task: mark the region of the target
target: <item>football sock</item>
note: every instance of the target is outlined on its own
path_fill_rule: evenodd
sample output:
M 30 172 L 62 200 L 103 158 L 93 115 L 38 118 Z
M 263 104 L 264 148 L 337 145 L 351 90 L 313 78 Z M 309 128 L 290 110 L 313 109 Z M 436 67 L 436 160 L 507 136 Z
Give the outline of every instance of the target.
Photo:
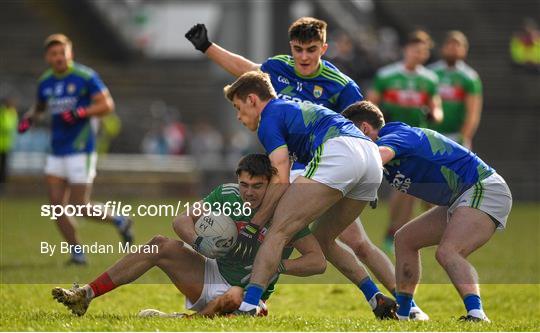
M 116 286 L 111 279 L 107 272 L 104 272 L 103 274 L 89 284 L 89 285 L 93 292 L 93 297 L 97 297 L 110 291 L 117 287 Z
M 243 301 L 240 306 L 239 310 L 244 311 L 249 311 L 256 308 L 258 304 L 264 291 L 263 287 L 257 284 L 250 283 L 245 287 L 246 292 Z
M 86 260 L 86 258 L 84 252 L 82 251 L 82 247 L 76 246 L 74 247 L 73 248 L 73 252 L 71 252 L 71 256 L 74 261 L 81 262 L 85 262 Z
M 413 308 L 418 307 L 413 298 L 411 301 L 411 308 Z M 391 292 L 391 293 L 397 301 L 397 293 L 395 289 L 394 288 Z
M 375 297 L 376 294 L 380 293 L 380 291 L 376 285 L 374 283 L 369 276 L 365 278 L 358 284 L 359 289 L 361 290 L 372 309 L 376 309 L 375 308 L 377 304 Z
M 482 305 L 480 296 L 473 294 L 467 294 L 463 299 L 465 307 L 469 315 L 480 318 L 483 318 L 485 315 L 482 308 Z
M 400 320 L 408 320 L 409 318 L 410 311 L 412 302 L 412 296 L 411 294 L 403 293 L 397 293 L 396 298 L 396 299 L 398 306 L 397 315 Z
M 123 227 L 126 222 L 127 219 L 125 217 L 121 216 L 113 216 L 112 219 L 115 226 L 120 229 L 121 228 Z

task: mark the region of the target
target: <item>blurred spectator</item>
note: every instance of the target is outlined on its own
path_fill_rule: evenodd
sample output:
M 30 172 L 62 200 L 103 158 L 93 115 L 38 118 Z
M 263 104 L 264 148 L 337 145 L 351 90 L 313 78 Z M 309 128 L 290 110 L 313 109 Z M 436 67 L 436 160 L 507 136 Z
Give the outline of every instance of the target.
M 333 64 L 354 81 L 358 83 L 367 78 L 370 78 L 375 72 L 375 64 L 371 63 L 369 56 L 356 48 L 352 39 L 346 32 L 339 31 L 331 41 L 329 41 L 330 45 L 328 53 L 328 58 Z
M 195 123 L 191 131 L 192 134 L 190 138 L 190 151 L 197 161 L 197 165 L 204 166 L 212 166 L 221 165 L 223 158 L 224 140 L 222 135 L 209 121 L 201 119 Z
M 399 45 L 399 36 L 396 30 L 391 27 L 385 26 L 378 29 L 378 40 L 376 53 L 381 66 L 395 61 L 399 59 L 400 54 Z
M 17 113 L 14 102 L 11 98 L 7 97 L 0 100 L 0 194 L 3 190 L 3 184 L 7 181 L 8 167 L 8 156 L 13 147 L 14 141 L 18 120 Z
M 100 124 L 97 135 L 97 153 L 101 155 L 108 153 L 110 148 L 110 145 L 113 139 L 118 136 L 121 130 L 121 121 L 116 113 L 111 113 L 106 116 L 101 118 Z
M 521 31 L 515 33 L 510 42 L 510 52 L 512 60 L 515 65 L 523 68 L 530 72 L 540 74 L 540 31 L 535 21 L 530 18 L 524 19 L 524 22 Z
M 177 155 L 185 153 L 186 143 L 186 130 L 185 125 L 178 120 L 178 110 L 169 107 L 162 101 L 156 101 L 151 106 L 150 110 L 153 118 L 153 122 L 150 130 L 145 135 L 142 141 L 141 146 L 143 153 L 148 154 L 170 154 Z

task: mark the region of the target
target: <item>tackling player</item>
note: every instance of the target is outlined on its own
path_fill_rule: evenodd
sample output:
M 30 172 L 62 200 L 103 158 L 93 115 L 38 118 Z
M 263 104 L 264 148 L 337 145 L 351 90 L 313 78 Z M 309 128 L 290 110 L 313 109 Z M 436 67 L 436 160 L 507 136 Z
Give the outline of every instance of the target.
M 161 236 L 155 236 L 146 244 L 158 246 L 158 253 L 133 253 L 122 258 L 94 281 L 81 288 L 77 287 L 70 289 L 54 288 L 52 292 L 54 298 L 65 305 L 75 314 L 80 316 L 84 314 L 92 300 L 122 285 L 133 282 L 153 267 L 158 267 L 167 274 L 173 283 L 186 298 L 186 309 L 197 311 L 198 315 L 211 316 L 231 313 L 239 307 L 242 299 L 243 289 L 249 277 L 252 261 L 243 261 L 230 256 L 220 257 L 223 253 L 213 245 L 215 240 L 205 237 L 197 236 L 194 225 L 200 216 L 194 208 L 174 220 L 173 229 L 184 242 Z M 238 184 L 223 184 L 214 189 L 203 201 L 214 207 L 233 207 L 237 204 L 249 203 L 252 210 L 252 216 L 230 215 L 238 229 L 247 224 L 259 208 L 267 190 L 269 182 L 276 172 L 265 154 L 250 154 L 241 159 L 237 168 Z M 326 266 L 326 262 L 319 245 L 307 227 L 296 233 L 284 250 L 279 265 L 273 273 L 305 276 L 324 273 Z M 178 314 L 165 314 L 159 311 L 150 309 L 141 311 L 141 316 L 182 316 Z M 276 274 L 262 298 L 263 302 L 271 295 L 278 277 Z M 302 255 L 295 259 L 289 259 L 294 246 Z M 266 226 L 257 239 L 259 245 L 263 241 L 266 230 Z M 191 244 L 194 250 L 185 244 Z
M 412 126 L 427 127 L 428 119 L 437 122 L 442 121 L 443 114 L 441 108 L 440 98 L 437 92 L 438 79 L 435 73 L 427 69 L 422 65 L 429 59 L 432 40 L 426 32 L 419 30 L 411 33 L 408 38 L 403 50 L 403 60 L 383 67 L 377 72 L 372 89 L 368 93 L 368 100 L 380 106 L 385 116 L 386 121 L 401 121 Z M 387 252 L 393 252 L 394 232 L 411 219 L 415 199 L 394 190 L 390 198 L 390 222 L 384 242 L 384 246 Z
M 436 259 L 445 270 L 462 298 L 468 314 L 460 319 L 470 321 L 489 321 L 482 308 L 477 272 L 466 259 L 472 253 L 484 245 L 492 236 L 496 229 L 504 229 L 512 204 L 512 197 L 509 189 L 503 178 L 471 151 L 431 129 L 412 127 L 400 122 L 394 122 L 384 125 L 383 113 L 373 104 L 368 102 L 360 102 L 349 107 L 343 114 L 354 122 L 364 133 L 377 142 L 382 160 L 385 166 L 385 177 L 390 184 L 398 190 L 438 206 L 431 209 L 400 228 L 396 234 L 396 271 L 398 287 L 398 318 L 408 320 L 412 297 L 420 278 L 419 249 L 437 244 Z
M 326 258 L 363 291 L 378 318 L 395 317 L 395 301 L 381 294 L 373 282 L 364 284 L 369 277 L 352 252 L 335 240 L 361 213 L 366 203 L 375 199 L 382 176 L 382 167 L 376 145 L 359 131 L 352 123 L 337 113 L 322 106 L 284 101 L 278 98 L 272 86 L 269 75 L 260 71 L 251 71 L 242 75 L 232 84 L 224 88 L 225 95 L 238 111 L 237 118 L 248 129 L 255 132 L 278 171 L 259 210 L 252 220 L 252 224 L 263 225 L 272 217 L 272 226 L 266 234 L 265 240 L 257 253 L 251 278 L 238 313 L 256 315 L 259 301 L 272 275 L 279 265 L 279 256 L 284 246 L 295 233 L 317 220 L 313 232 L 322 248 Z M 297 158 L 299 162 L 308 166 L 290 185 L 290 168 L 289 153 Z
M 472 141 L 479 124 L 482 110 L 482 84 L 478 75 L 474 70 L 464 62 L 467 55 L 469 43 L 466 37 L 461 31 L 449 31 L 446 36 L 445 41 L 441 49 L 443 59 L 429 66 L 437 75 L 439 79 L 439 91 L 442 101 L 442 107 L 444 115 L 442 124 L 429 123 L 429 128 L 439 132 L 470 149 L 472 146 Z
M 214 62 L 233 75 L 237 77 L 249 71 L 258 69 L 269 74 L 272 85 L 276 91 L 278 98 L 302 103 L 322 105 L 336 112 L 341 112 L 349 105 L 363 99 L 360 89 L 355 82 L 341 72 L 331 63 L 320 58 L 325 54 L 328 47 L 326 40 L 326 22 L 310 17 L 302 17 L 291 24 L 289 28 L 289 42 L 291 49 L 291 55 L 279 55 L 268 58 L 263 64 L 257 64 L 241 56 L 224 49 L 215 43 L 209 41 L 207 29 L 204 24 L 197 24 L 186 33 L 186 37 L 198 49 Z M 391 262 L 383 252 L 371 242 L 364 229 L 359 218 L 340 235 L 340 239 L 352 249 L 359 260 L 367 266 L 389 291 L 395 292 L 395 277 L 394 268 Z M 249 244 L 242 243 L 247 237 L 253 238 L 260 226 L 252 224 L 246 230 L 242 231 L 238 244 L 249 248 Z M 291 182 L 302 173 L 306 166 L 296 161 L 292 164 L 291 177 Z M 422 312 L 420 308 L 415 306 L 413 310 L 413 315 L 419 319 L 428 319 L 427 315 Z M 363 289 L 370 289 L 374 286 L 372 280 L 368 278 Z
M 91 122 L 92 117 L 100 117 L 114 111 L 114 103 L 108 90 L 96 72 L 89 68 L 73 61 L 72 43 L 64 34 L 53 34 L 46 38 L 44 45 L 46 61 L 50 67 L 39 79 L 36 105 L 21 120 L 18 127 L 19 134 L 26 132 L 38 117 L 42 116 L 45 110 L 50 112 L 52 120 L 52 152 L 47 157 L 45 171 L 49 192 L 49 200 L 52 205 L 88 205 L 93 180 L 96 172 L 95 131 Z M 76 223 L 73 217 L 63 215 L 58 218 L 57 225 L 64 239 L 71 245 L 80 245 L 75 227 Z M 123 240 L 128 243 L 133 241 L 131 229 L 132 221 L 124 217 L 107 216 L 106 221 L 115 225 Z M 68 263 L 79 264 L 86 264 L 85 253 L 74 251 Z M 89 217 L 102 221 L 100 216 L 91 215 Z M 81 212 L 85 214 L 92 213 L 84 208 Z

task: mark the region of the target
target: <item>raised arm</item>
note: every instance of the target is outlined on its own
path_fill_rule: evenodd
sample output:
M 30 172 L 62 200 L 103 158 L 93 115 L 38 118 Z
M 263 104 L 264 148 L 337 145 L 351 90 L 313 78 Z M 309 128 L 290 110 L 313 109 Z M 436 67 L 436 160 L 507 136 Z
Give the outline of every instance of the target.
M 223 48 L 216 44 L 209 41 L 207 29 L 204 24 L 197 24 L 190 29 L 184 36 L 194 45 L 194 47 L 198 50 L 207 55 L 207 57 L 228 72 L 234 76 L 237 77 L 249 71 L 260 69 L 260 65 L 253 62 L 240 55 L 231 52 Z

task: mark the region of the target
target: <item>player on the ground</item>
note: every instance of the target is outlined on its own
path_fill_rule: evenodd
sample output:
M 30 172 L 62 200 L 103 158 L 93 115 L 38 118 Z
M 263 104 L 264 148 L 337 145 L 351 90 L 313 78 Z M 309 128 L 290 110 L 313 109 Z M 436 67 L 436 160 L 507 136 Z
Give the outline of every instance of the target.
M 272 164 L 278 170 L 259 210 L 252 220 L 252 224 L 263 225 L 272 217 L 272 224 L 256 257 L 250 282 L 246 289 L 246 294 L 238 313 L 256 315 L 258 302 L 279 262 L 279 256 L 284 246 L 295 233 L 317 220 L 312 231 L 320 244 L 327 259 L 355 284 L 361 288 L 378 318 L 387 318 L 395 316 L 395 302 L 382 294 L 372 282 L 364 285 L 369 276 L 352 252 L 335 240 L 361 213 L 366 203 L 375 199 L 382 176 L 382 167 L 376 145 L 359 131 L 352 123 L 337 113 L 322 106 L 284 101 L 278 98 L 272 86 L 269 75 L 260 71 L 252 71 L 246 73 L 224 89 L 225 95 L 238 111 L 237 118 L 246 127 L 252 131 L 257 131 L 259 140 L 269 155 Z M 308 166 L 290 185 L 290 167 L 289 154 L 293 155 L 299 162 Z
M 158 267 L 166 273 L 173 283 L 186 298 L 186 308 L 195 311 L 200 315 L 209 316 L 231 313 L 238 308 L 242 300 L 243 288 L 247 282 L 253 260 L 239 260 L 229 255 L 222 257 L 223 253 L 213 245 L 213 240 L 208 237 L 196 236 L 195 223 L 204 212 L 193 207 L 173 221 L 173 229 L 183 241 L 175 240 L 162 236 L 155 236 L 146 244 L 159 246 L 157 253 L 133 253 L 122 258 L 94 281 L 80 288 L 76 287 L 70 289 L 54 288 L 52 292 L 55 299 L 67 306 L 74 314 L 83 315 L 93 299 L 110 291 L 121 285 L 131 283 L 153 267 Z M 268 187 L 269 181 L 277 172 L 265 154 L 251 154 L 241 158 L 236 171 L 239 184 L 224 184 L 215 188 L 202 202 L 210 204 L 213 209 L 225 211 L 225 207 L 237 207 L 248 203 L 251 210 L 251 215 L 239 215 L 248 212 L 242 209 L 229 216 L 236 224 L 238 229 L 249 223 L 260 206 Z M 272 283 L 261 299 L 266 300 L 272 293 L 279 274 L 305 276 L 324 273 L 326 262 L 319 245 L 307 227 L 296 233 L 284 250 L 277 267 L 273 274 Z M 156 310 L 143 310 L 141 316 L 182 316 L 179 314 L 165 314 Z M 294 247 L 302 254 L 299 258 L 289 259 Z M 267 225 L 258 236 L 257 243 L 262 243 Z M 195 250 L 185 245 L 190 243 Z
M 385 177 L 390 184 L 398 190 L 438 206 L 431 209 L 400 228 L 396 234 L 396 270 L 398 289 L 398 319 L 408 320 L 413 295 L 420 278 L 420 268 L 419 249 L 437 244 L 436 259 L 446 271 L 463 300 L 468 314 L 460 319 L 470 321 L 489 321 L 482 308 L 477 272 L 466 258 L 489 240 L 497 229 L 504 229 L 512 204 L 512 197 L 509 189 L 503 178 L 471 151 L 431 129 L 412 127 L 400 122 L 394 122 L 384 125 L 383 113 L 373 104 L 368 102 L 360 102 L 349 107 L 343 114 L 354 122 L 364 133 L 377 142 L 382 160 L 385 166 Z
M 96 173 L 95 132 L 91 118 L 103 116 L 113 111 L 114 103 L 108 90 L 96 72 L 89 68 L 73 61 L 72 43 L 64 34 L 53 34 L 46 38 L 44 45 L 46 61 L 50 67 L 39 79 L 36 105 L 20 120 L 18 128 L 19 133 L 25 133 L 39 117 L 47 110 L 52 118 L 51 152 L 47 157 L 45 171 L 49 192 L 49 200 L 52 205 L 64 205 L 68 204 L 87 205 L 91 194 L 92 183 Z M 76 230 L 76 220 L 72 217 L 65 215 L 58 217 L 57 225 L 64 239 L 71 245 L 80 245 Z M 131 243 L 133 239 L 131 228 L 132 221 L 125 217 L 116 217 L 107 215 L 105 221 L 115 225 L 124 242 Z M 75 251 L 68 263 L 85 264 L 86 260 L 84 253 Z M 89 216 L 102 221 L 102 216 L 93 216 L 92 212 Z M 81 213 L 88 214 L 88 209 L 82 209 Z
M 211 60 L 236 77 L 241 75 L 248 71 L 259 69 L 269 74 L 272 85 L 278 94 L 278 98 L 303 103 L 309 103 L 322 105 L 336 112 L 341 112 L 349 105 L 363 99 L 360 89 L 355 82 L 341 72 L 331 62 L 321 59 L 328 47 L 326 40 L 326 22 L 310 17 L 302 17 L 291 24 L 289 28 L 289 41 L 292 55 L 279 55 L 269 58 L 262 64 L 257 64 L 241 56 L 226 50 L 220 46 L 209 41 L 206 27 L 202 24 L 198 24 L 191 28 L 186 35 L 196 48 L 208 56 Z M 361 262 L 365 264 L 390 292 L 395 293 L 395 277 L 394 268 L 391 262 L 383 252 L 370 241 L 359 219 L 352 223 L 339 238 L 350 247 Z M 305 165 L 295 161 L 292 166 L 291 175 L 291 182 L 304 171 Z M 428 319 L 427 315 L 423 313 L 416 305 L 413 309 L 413 316 L 419 319 Z M 373 282 L 368 278 L 362 288 L 371 289 Z M 260 226 L 252 225 L 251 229 L 255 234 Z M 242 245 L 242 237 L 237 244 Z
M 440 122 L 443 115 L 440 104 L 440 98 L 437 92 L 438 79 L 435 73 L 427 69 L 423 65 L 429 58 L 432 45 L 432 39 L 426 32 L 419 30 L 413 32 L 409 35 L 403 50 L 403 60 L 383 67 L 377 72 L 372 89 L 368 93 L 368 100 L 380 106 L 387 122 L 394 121 L 400 121 L 415 127 L 427 127 L 428 121 Z M 405 223 L 410 220 L 412 216 L 415 199 L 411 196 L 394 191 L 390 198 L 390 221 L 384 242 L 384 247 L 387 252 L 393 252 L 394 233 Z
M 439 132 L 470 149 L 472 146 L 472 141 L 478 127 L 480 120 L 482 108 L 482 84 L 477 72 L 464 62 L 466 58 L 469 46 L 467 38 L 462 32 L 453 30 L 447 33 L 444 43 L 441 48 L 442 59 L 427 67 L 437 74 L 439 81 L 439 91 L 442 101 L 442 109 L 444 114 L 443 121 L 441 124 L 430 123 L 429 128 Z

